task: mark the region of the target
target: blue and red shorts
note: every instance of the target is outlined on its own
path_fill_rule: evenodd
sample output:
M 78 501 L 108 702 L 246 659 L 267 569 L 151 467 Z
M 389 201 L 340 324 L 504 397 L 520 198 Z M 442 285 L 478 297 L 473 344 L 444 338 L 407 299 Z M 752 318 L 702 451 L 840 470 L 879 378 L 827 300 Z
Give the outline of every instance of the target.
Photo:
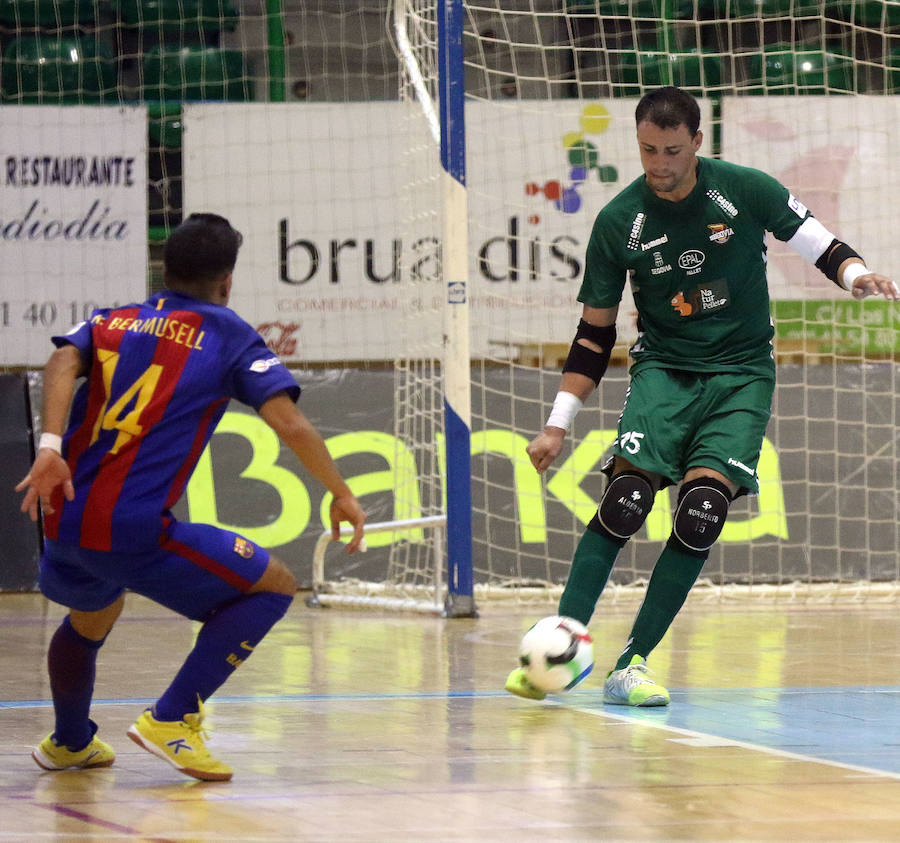
M 113 603 L 126 589 L 143 595 L 193 620 L 205 620 L 216 610 L 249 590 L 260 578 L 269 563 L 268 551 L 236 533 L 208 525 L 176 522 L 170 524 L 166 536 L 158 547 L 126 553 L 91 550 L 46 539 L 39 575 L 39 588 L 49 600 L 79 611 L 96 611 Z

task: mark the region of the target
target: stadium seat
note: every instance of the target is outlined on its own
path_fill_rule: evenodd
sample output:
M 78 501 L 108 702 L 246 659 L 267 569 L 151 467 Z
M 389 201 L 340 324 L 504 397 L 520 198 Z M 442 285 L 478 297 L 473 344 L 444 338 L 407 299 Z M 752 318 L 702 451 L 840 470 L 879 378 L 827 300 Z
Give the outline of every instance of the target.
M 51 29 L 59 29 L 72 28 L 79 24 L 95 22 L 99 12 L 100 0 L 0 0 L 0 23 L 21 31 L 40 28 Z
M 729 19 L 755 18 L 790 17 L 797 18 L 805 16 L 816 16 L 820 14 L 820 4 L 815 0 L 713 0 L 714 18 L 718 20 Z
M 895 47 L 886 58 L 887 73 L 887 78 L 885 94 L 900 94 L 900 47 Z
M 884 2 L 884 0 L 857 0 L 853 3 L 839 0 L 836 2 L 826 2 L 825 7 L 825 16 L 830 19 L 878 30 L 881 33 L 900 26 L 900 4 L 893 2 Z
M 652 19 L 657 20 L 664 18 L 664 10 L 669 11 L 671 20 L 689 20 L 694 18 L 694 5 L 693 0 L 675 0 L 664 5 L 664 0 L 566 0 L 566 10 L 573 13 L 580 11 L 587 13 L 593 13 L 601 17 L 624 17 L 634 19 Z
M 759 94 L 765 93 L 779 95 L 841 93 L 852 93 L 854 89 L 853 63 L 849 57 L 812 50 L 791 50 L 789 46 L 775 43 L 762 54 L 757 53 L 751 57 L 749 79 L 745 82 L 748 92 Z
M 626 52 L 610 55 L 611 71 L 615 94 L 619 96 L 639 96 L 647 90 L 658 86 L 671 84 L 680 86 L 694 93 L 699 93 L 709 88 L 718 86 L 721 82 L 721 67 L 718 57 L 697 52 L 668 53 L 649 51 L 645 52 Z
M 4 101 L 10 103 L 32 103 L 55 104 L 94 103 L 117 100 L 115 59 L 108 47 L 86 38 L 39 34 L 32 36 L 22 36 L 14 40 L 4 52 L 2 60 L 2 92 Z
M 148 131 L 151 149 L 155 147 L 164 150 L 177 150 L 181 148 L 182 140 L 183 122 L 182 113 L 180 105 L 162 105 L 151 109 L 148 119 Z
M 132 28 L 150 28 L 171 32 L 201 31 L 207 33 L 224 31 L 233 31 L 237 25 L 239 13 L 229 0 L 114 0 L 114 9 L 123 25 Z
M 146 54 L 142 63 L 142 86 L 144 99 L 166 101 L 192 101 L 213 100 L 244 101 L 253 99 L 253 83 L 248 74 L 243 55 L 240 51 L 206 46 L 187 45 L 177 49 L 156 46 Z

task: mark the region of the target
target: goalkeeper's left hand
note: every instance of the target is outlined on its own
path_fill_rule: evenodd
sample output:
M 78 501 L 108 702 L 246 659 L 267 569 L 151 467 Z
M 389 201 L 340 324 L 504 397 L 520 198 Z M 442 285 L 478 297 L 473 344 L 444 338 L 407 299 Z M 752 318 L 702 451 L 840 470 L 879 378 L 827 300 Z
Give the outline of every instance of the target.
M 894 281 L 873 271 L 855 278 L 850 294 L 857 300 L 874 295 L 883 295 L 887 300 L 894 301 L 900 300 L 900 290 Z

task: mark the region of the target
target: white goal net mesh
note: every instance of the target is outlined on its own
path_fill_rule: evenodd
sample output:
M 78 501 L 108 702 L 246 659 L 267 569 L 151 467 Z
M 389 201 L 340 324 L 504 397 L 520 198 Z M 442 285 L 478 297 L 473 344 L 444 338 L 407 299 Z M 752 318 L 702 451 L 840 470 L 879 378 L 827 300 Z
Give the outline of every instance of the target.
M 0 102 L 5 155 L 1 194 L 0 373 L 40 368 L 50 349 L 48 338 L 78 322 L 92 306 L 137 299 L 160 284 L 159 243 L 187 211 L 216 209 L 245 232 L 233 302 L 306 386 L 304 408 L 322 399 L 323 432 L 375 522 L 438 517 L 444 512 L 442 199 L 439 130 L 438 4 L 433 0 L 367 0 L 357 3 L 243 0 L 36 0 L 0 4 Z M 635 336 L 634 308 L 627 298 L 620 309 L 619 340 L 608 375 L 576 421 L 565 452 L 543 479 L 530 466 L 524 448 L 546 419 L 581 308 L 576 300 L 593 215 L 640 172 L 632 118 L 637 96 L 663 83 L 685 86 L 702 102 L 705 153 L 773 173 L 877 270 L 900 279 L 894 205 L 900 190 L 900 160 L 895 152 L 900 104 L 900 0 L 483 0 L 463 3 L 471 336 L 473 549 L 476 596 L 555 594 L 565 580 L 574 548 L 604 488 L 599 468 L 612 441 L 627 382 L 627 348 Z M 900 577 L 898 498 L 898 307 L 880 300 L 854 301 L 774 242 L 768 256 L 779 382 L 760 465 L 761 495 L 737 502 L 702 575 L 715 589 L 812 595 L 892 593 Z M 303 576 L 327 506 L 275 466 L 266 474 L 255 461 L 266 441 L 253 423 L 230 414 L 212 447 L 215 475 L 203 462 L 182 514 L 235 527 L 286 557 Z M 327 576 L 375 593 L 440 593 L 440 530 L 407 526 L 372 537 L 370 554 L 328 563 Z M 613 592 L 644 582 L 671 528 L 672 496 L 662 492 L 645 526 L 621 555 L 612 576 Z M 100 167 L 96 184 L 66 188 L 65 161 Z M 215 494 L 223 463 L 231 465 L 237 494 Z
M 818 3 L 758 0 L 660 3 L 649 0 L 569 0 L 565 3 L 531 2 L 467 2 L 464 39 L 473 377 L 473 466 L 475 579 L 484 594 L 528 595 L 564 582 L 574 547 L 603 489 L 599 467 L 614 435 L 627 381 L 627 347 L 635 337 L 634 308 L 626 299 L 619 313 L 619 346 L 601 387 L 576 420 L 569 446 L 542 483 L 528 462 L 524 447 L 545 421 L 581 307 L 575 301 L 590 227 L 597 210 L 640 173 L 632 119 L 637 96 L 661 84 L 679 84 L 700 98 L 706 139 L 701 152 L 763 169 L 779 177 L 826 225 L 856 247 L 874 269 L 897 278 L 900 262 L 892 232 L 891 198 L 900 186 L 900 170 L 891 152 L 900 51 L 900 2 Z M 778 389 L 760 465 L 761 495 L 737 501 L 702 576 L 718 595 L 734 591 L 818 597 L 893 593 L 898 578 L 897 305 L 881 301 L 855 302 L 775 242 L 770 242 L 770 285 L 777 331 Z M 646 525 L 620 556 L 612 575 L 613 591 L 645 581 L 669 532 L 673 497 L 662 492 Z M 436 93 L 436 4 L 407 3 L 406 30 L 417 33 L 416 63 Z

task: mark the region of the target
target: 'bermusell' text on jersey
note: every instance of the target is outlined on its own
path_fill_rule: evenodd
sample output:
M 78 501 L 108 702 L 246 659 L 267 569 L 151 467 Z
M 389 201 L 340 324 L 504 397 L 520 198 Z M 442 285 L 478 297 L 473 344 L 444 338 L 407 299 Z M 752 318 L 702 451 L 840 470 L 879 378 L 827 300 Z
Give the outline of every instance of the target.
M 51 502 L 55 512 L 45 517 L 45 531 L 48 538 L 90 549 L 120 552 L 155 546 L 160 542 L 170 508 L 176 503 L 231 397 L 257 409 L 277 392 L 286 391 L 295 401 L 301 392 L 295 381 L 254 329 L 228 308 L 165 290 L 144 303 L 94 311 L 90 320 L 52 341 L 58 346 L 73 344 L 90 367 L 87 379 L 76 392 L 62 451 L 71 469 L 76 498 L 67 502 L 59 489 Z

